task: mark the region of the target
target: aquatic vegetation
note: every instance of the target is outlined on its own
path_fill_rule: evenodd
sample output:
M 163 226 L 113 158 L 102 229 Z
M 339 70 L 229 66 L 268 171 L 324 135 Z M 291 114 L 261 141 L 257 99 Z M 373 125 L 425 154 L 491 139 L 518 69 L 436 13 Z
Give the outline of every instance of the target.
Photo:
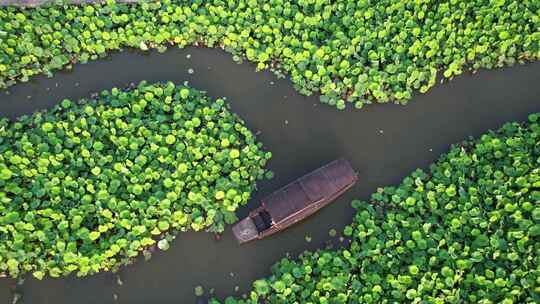
M 245 59 L 257 64 L 257 69 L 271 69 L 279 75 L 288 74 L 297 89 L 304 94 L 321 93 L 321 102 L 343 109 L 350 105 L 360 108 L 366 103 L 391 101 L 403 104 L 410 100 L 414 90 L 425 92 L 435 84 L 438 70 L 448 79 L 468 69 L 491 68 L 539 59 L 538 1 L 500 0 L 481 1 L 451 0 L 447 1 L 355 0 L 334 1 L 326 0 L 273 0 L 265 2 L 252 0 L 230 1 L 215 0 L 207 1 L 160 1 L 137 4 L 118 4 L 110 0 L 103 4 L 77 6 L 71 5 L 24 9 L 10 7 L 0 9 L 0 87 L 6 87 L 41 73 L 51 75 L 52 71 L 71 66 L 75 62 L 85 62 L 102 57 L 110 51 L 130 47 L 145 51 L 154 48 L 163 51 L 170 45 L 182 47 L 190 45 L 219 47 L 231 53 L 234 60 L 239 62 Z
M 336 237 L 337 233 L 336 229 L 333 228 L 329 230 L 328 235 L 331 237 Z
M 204 295 L 204 288 L 201 286 L 196 286 L 194 289 L 195 296 L 200 297 Z
M 496 132 L 488 132 L 476 140 L 470 140 L 454 146 L 425 172 L 418 170 L 406 177 L 398 187 L 379 188 L 372 196 L 370 202 L 354 201 L 353 205 L 357 210 L 353 223 L 343 230 L 352 243 L 347 247 L 332 251 L 326 250 L 303 254 L 296 260 L 283 259 L 274 266 L 271 277 L 255 281 L 248 300 L 227 298 L 224 303 L 258 303 L 256 299 L 263 298 L 265 303 L 536 303 L 540 301 L 540 199 L 540 114 L 531 114 L 526 124 L 508 123 Z
M 271 154 L 263 151 L 261 145 L 239 117 L 230 112 L 224 99 L 211 100 L 203 92 L 170 83 L 148 84 L 142 81 L 137 87 L 123 91 L 116 88 L 101 92 L 95 100 L 63 101 L 52 110 L 22 117 L 15 122 L 0 119 L 0 273 L 15 277 L 21 273 L 32 272 L 36 278 L 65 276 L 74 271 L 81 276 L 115 268 L 154 246 L 166 251 L 176 231 L 197 230 L 222 231 L 225 223 L 236 221 L 235 210 L 247 202 L 258 178 L 263 178 L 265 165 Z

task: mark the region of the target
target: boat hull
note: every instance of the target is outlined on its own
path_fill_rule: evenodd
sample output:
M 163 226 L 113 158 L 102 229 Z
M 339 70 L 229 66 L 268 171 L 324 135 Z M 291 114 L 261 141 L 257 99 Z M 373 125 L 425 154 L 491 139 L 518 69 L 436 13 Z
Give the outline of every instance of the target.
M 349 189 L 356 183 L 358 176 L 347 161 L 343 159 L 338 159 L 292 182 L 261 200 L 261 206 L 251 212 L 248 216 L 233 226 L 233 232 L 235 236 L 240 244 L 257 239 L 261 239 L 283 230 L 300 221 L 308 217 L 333 201 Z M 257 214 L 262 211 L 268 212 L 272 219 L 272 225 L 267 229 L 258 231 L 253 219 L 257 219 Z

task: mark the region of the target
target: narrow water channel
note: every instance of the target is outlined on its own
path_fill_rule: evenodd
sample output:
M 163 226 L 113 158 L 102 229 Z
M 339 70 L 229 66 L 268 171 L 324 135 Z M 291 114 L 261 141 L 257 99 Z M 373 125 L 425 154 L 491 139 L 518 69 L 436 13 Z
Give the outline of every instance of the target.
M 275 179 L 258 183 L 258 190 L 249 205 L 238 212 L 240 218 L 257 204 L 257 199 L 332 159 L 342 156 L 348 159 L 359 173 L 359 181 L 355 187 L 329 206 L 307 220 L 278 235 L 239 247 L 228 228 L 219 242 L 207 233 L 181 233 L 168 251 L 158 253 L 148 262 L 141 260 L 119 272 L 123 285 L 117 283 L 116 275 L 105 273 L 82 279 L 77 278 L 36 280 L 28 277 L 22 288 L 23 298 L 20 303 L 31 304 L 149 304 L 195 303 L 194 287 L 201 284 L 208 290 L 213 287 L 217 296 L 238 295 L 248 291 L 252 280 L 268 275 L 272 264 L 289 252 L 293 256 L 304 250 L 322 247 L 330 238 L 328 231 L 333 228 L 340 232 L 354 214 L 349 202 L 354 198 L 366 199 L 379 186 L 395 184 L 417 167 L 425 168 L 453 143 L 498 127 L 505 121 L 524 120 L 530 112 L 540 111 L 540 63 L 461 76 L 447 84 L 437 86 L 426 94 L 415 96 L 409 105 L 373 105 L 361 111 L 350 110 L 342 112 L 320 104 L 317 96 L 306 97 L 298 94 L 287 79 L 278 79 L 269 72 L 255 72 L 252 64 L 236 65 L 229 55 L 217 50 L 189 48 L 170 50 L 162 54 L 155 52 L 144 55 L 138 52 L 117 53 L 104 60 L 76 66 L 73 71 L 56 73 L 53 78 L 39 77 L 32 81 L 0 92 L 0 116 L 12 118 L 48 107 L 65 98 L 76 100 L 99 90 L 121 87 L 144 80 L 151 82 L 170 80 L 180 84 L 187 80 L 193 88 L 205 90 L 213 97 L 227 96 L 233 110 L 240 115 L 254 132 L 260 132 L 259 138 L 274 155 L 269 167 L 275 172 Z M 7 279 L 0 279 L 0 303 L 12 303 Z M 306 242 L 306 236 L 311 236 L 311 242 Z

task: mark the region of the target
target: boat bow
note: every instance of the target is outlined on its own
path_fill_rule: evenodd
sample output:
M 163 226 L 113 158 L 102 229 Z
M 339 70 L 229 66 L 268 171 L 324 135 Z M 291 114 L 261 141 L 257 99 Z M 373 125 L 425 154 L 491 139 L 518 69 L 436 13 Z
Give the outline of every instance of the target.
M 244 243 L 253 240 L 257 238 L 259 234 L 257 229 L 252 219 L 248 216 L 239 222 L 232 228 L 233 232 L 239 243 Z

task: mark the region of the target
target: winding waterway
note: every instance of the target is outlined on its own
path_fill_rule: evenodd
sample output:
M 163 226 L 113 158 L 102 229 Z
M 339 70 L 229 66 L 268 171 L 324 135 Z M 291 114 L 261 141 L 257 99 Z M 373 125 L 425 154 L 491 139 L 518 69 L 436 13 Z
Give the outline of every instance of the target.
M 118 284 L 116 274 L 105 273 L 82 279 L 77 278 L 36 280 L 28 277 L 22 288 L 22 304 L 103 304 L 112 303 L 135 304 L 174 304 L 195 302 L 194 287 L 201 284 L 208 290 L 213 287 L 217 296 L 238 295 L 248 291 L 252 280 L 268 275 L 272 264 L 289 252 L 293 256 L 304 250 L 323 247 L 331 238 L 327 232 L 334 227 L 339 233 L 354 215 L 349 202 L 354 198 L 366 199 L 379 186 L 395 184 L 417 167 L 425 168 L 453 143 L 498 127 L 505 121 L 524 120 L 530 112 L 540 111 L 540 63 L 461 76 L 424 94 L 415 96 L 408 106 L 372 105 L 361 111 L 351 110 L 341 112 L 318 103 L 318 96 L 305 97 L 298 94 L 287 79 L 278 79 L 269 72 L 255 72 L 252 64 L 235 64 L 229 55 L 218 50 L 188 48 L 170 50 L 164 53 L 123 52 L 86 65 L 76 65 L 72 71 L 58 73 L 52 78 L 38 77 L 31 81 L 0 92 L 0 116 L 12 118 L 48 107 L 65 98 L 76 100 L 98 91 L 145 80 L 152 82 L 170 80 L 180 84 L 187 80 L 193 88 L 205 90 L 213 97 L 227 96 L 233 110 L 241 116 L 273 155 L 268 167 L 276 173 L 274 179 L 258 183 L 258 189 L 249 205 L 238 212 L 239 217 L 245 216 L 250 209 L 257 205 L 257 199 L 277 189 L 281 186 L 333 159 L 342 156 L 348 159 L 359 173 L 358 184 L 335 202 L 307 220 L 273 237 L 238 247 L 229 228 L 218 242 L 208 233 L 181 233 L 168 251 L 156 253 L 150 261 L 139 260 L 135 265 L 124 268 L 118 273 L 123 284 Z M 10 303 L 9 279 L 0 279 L 0 303 Z M 306 236 L 311 236 L 311 242 L 306 242 Z

